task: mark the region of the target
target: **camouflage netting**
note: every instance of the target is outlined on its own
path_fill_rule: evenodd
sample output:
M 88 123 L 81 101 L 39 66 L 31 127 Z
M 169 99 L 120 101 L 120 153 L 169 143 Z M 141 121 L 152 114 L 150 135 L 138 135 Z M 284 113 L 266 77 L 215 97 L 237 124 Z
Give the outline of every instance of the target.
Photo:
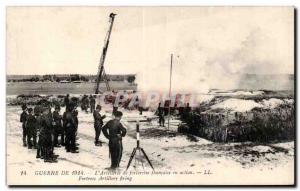
M 178 127 L 178 131 L 182 133 L 188 133 L 202 137 L 215 142 L 244 142 L 248 141 L 269 143 L 267 142 L 276 142 L 294 140 L 295 129 L 294 108 L 294 103 L 288 102 L 283 103 L 274 108 L 254 108 L 250 111 L 244 112 L 234 112 L 229 110 L 221 109 L 211 110 L 199 112 L 196 111 L 184 114 L 181 117 L 183 123 Z

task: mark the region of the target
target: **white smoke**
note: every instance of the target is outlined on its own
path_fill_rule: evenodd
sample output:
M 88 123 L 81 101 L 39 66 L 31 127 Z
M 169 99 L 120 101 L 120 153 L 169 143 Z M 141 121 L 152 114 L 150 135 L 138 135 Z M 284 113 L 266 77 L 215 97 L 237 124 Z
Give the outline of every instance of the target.
M 199 40 L 195 40 L 190 37 L 186 39 L 182 38 L 175 48 L 173 60 L 172 92 L 205 93 L 212 89 L 222 89 L 226 90 L 239 88 L 240 82 L 242 76 L 249 73 L 256 74 L 278 74 L 282 73 L 280 67 L 273 67 L 280 65 L 279 61 L 274 58 L 270 52 L 276 54 L 276 52 L 269 48 L 272 41 L 268 38 L 267 34 L 262 33 L 259 28 L 255 28 L 248 33 L 243 39 L 238 42 L 235 42 L 236 45 L 230 49 L 218 49 L 212 50 L 211 46 L 203 46 L 203 43 Z M 166 93 L 169 89 L 170 61 L 170 55 L 166 55 L 163 59 L 163 62 L 154 64 L 146 69 L 138 75 L 138 89 L 141 91 L 149 91 L 158 90 Z M 220 46 L 217 42 L 214 46 Z M 282 86 L 286 86 L 286 84 L 282 84 Z

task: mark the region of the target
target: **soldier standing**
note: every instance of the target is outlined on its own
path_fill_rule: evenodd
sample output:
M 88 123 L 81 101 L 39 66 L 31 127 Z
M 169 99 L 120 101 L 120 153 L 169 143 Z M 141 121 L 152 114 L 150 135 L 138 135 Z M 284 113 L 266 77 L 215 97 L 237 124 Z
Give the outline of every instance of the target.
M 37 126 L 37 122 L 35 117 L 32 113 L 33 109 L 31 108 L 28 109 L 28 114 L 26 122 L 27 137 L 27 141 L 28 149 L 31 149 L 33 145 L 34 149 L 36 149 L 36 137 L 37 129 L 36 131 Z M 32 144 L 31 139 L 33 139 L 33 143 Z
M 54 147 L 60 147 L 60 145 L 58 141 L 58 137 L 61 136 L 61 145 L 64 145 L 64 130 L 62 124 L 62 117 L 59 112 L 60 112 L 60 108 L 57 104 L 57 106 L 55 106 L 55 111 L 53 113 L 54 129 Z
M 164 116 L 165 117 L 164 109 L 161 105 L 161 103 L 159 103 L 158 111 L 159 121 L 159 126 L 163 126 L 164 128 L 165 124 L 164 126 L 165 120 Z
M 113 117 L 118 110 L 118 106 L 114 103 L 113 104 L 113 109 L 112 113 Z
M 92 114 L 95 110 L 95 107 L 96 101 L 94 97 L 95 96 L 90 95 L 90 109 Z
M 42 130 L 41 122 L 42 110 L 43 108 L 39 105 L 37 105 L 34 109 L 36 117 L 36 125 L 38 141 L 37 142 L 37 153 L 36 158 L 42 158 L 42 160 L 44 156 L 43 147 L 43 138 L 41 134 Z
M 70 105 L 68 108 L 68 109 L 63 115 L 63 124 L 65 131 L 66 136 L 65 143 L 65 147 L 67 152 L 75 153 L 79 153 L 78 152 L 76 149 L 75 141 L 76 123 L 73 113 L 74 109 L 74 107 Z
M 96 109 L 93 114 L 94 120 L 95 137 L 95 146 L 102 146 L 101 141 L 99 141 L 99 136 L 100 138 L 101 131 L 103 124 L 103 119 L 107 116 L 101 116 L 100 111 L 101 111 L 101 107 L 102 106 L 98 105 L 97 104 Z
M 122 143 L 122 136 L 123 138 L 126 134 L 126 130 L 123 126 L 120 121 L 122 116 L 122 112 L 118 111 L 116 112 L 115 113 L 115 118 L 107 122 L 105 126 L 104 126 L 102 130 L 104 135 L 108 140 L 109 138 L 109 149 L 111 157 L 111 168 L 114 169 L 118 167 L 121 160 L 123 148 Z
M 85 109 L 86 113 L 88 113 L 88 109 L 90 105 L 89 100 L 89 98 L 86 94 L 86 99 L 84 101 Z
M 75 107 L 72 112 L 74 118 L 75 124 L 75 134 L 74 138 L 75 146 L 77 145 L 76 140 L 78 128 L 79 121 L 78 120 L 78 111 L 76 109 L 76 107 Z M 76 146 L 75 149 L 78 149 Z
M 67 111 L 70 104 L 69 94 L 68 93 L 64 99 L 64 103 L 66 108 L 66 112 Z
M 87 95 L 83 95 L 83 98 L 81 100 L 81 107 L 82 111 L 84 111 L 88 112 L 89 103 L 89 99 Z
M 42 147 L 44 162 L 57 162 L 56 157 L 55 159 L 53 151 L 52 134 L 53 130 L 52 123 L 52 117 L 50 117 L 51 113 L 49 107 L 45 107 L 43 111 L 43 115 L 41 116 L 40 123 L 41 129 L 39 139 L 41 139 L 41 143 Z
M 26 141 L 26 134 L 27 134 L 26 130 L 26 126 L 25 123 L 26 125 L 27 115 L 28 115 L 27 112 L 27 107 L 24 103 L 22 106 L 22 109 L 23 111 L 20 116 L 20 121 L 22 124 L 22 128 L 23 132 L 22 133 L 23 137 L 22 138 L 23 142 L 23 146 L 25 147 L 27 146 Z

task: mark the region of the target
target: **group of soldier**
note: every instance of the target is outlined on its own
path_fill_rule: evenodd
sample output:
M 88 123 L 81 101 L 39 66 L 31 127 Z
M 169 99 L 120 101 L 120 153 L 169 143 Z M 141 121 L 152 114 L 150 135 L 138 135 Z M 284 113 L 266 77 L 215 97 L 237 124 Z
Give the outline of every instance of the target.
M 83 98 L 81 100 L 81 107 L 82 111 L 86 111 L 88 114 L 88 110 L 90 107 L 90 111 L 92 114 L 95 110 L 95 107 L 96 103 L 95 96 L 91 95 L 88 97 L 87 95 L 83 95 Z
M 22 137 L 24 147 L 28 147 L 28 149 L 36 149 L 37 153 L 36 158 L 44 159 L 44 162 L 57 162 L 58 155 L 54 155 L 54 148 L 64 146 L 67 152 L 74 153 L 79 153 L 78 148 L 79 143 L 76 143 L 78 126 L 79 123 L 78 118 L 77 103 L 72 100 L 68 93 L 64 99 L 65 111 L 62 116 L 60 113 L 60 105 L 56 103 L 55 110 L 51 113 L 51 104 L 37 104 L 34 108 L 29 108 L 24 104 L 22 107 L 22 112 L 20 118 L 22 125 L 23 136 Z M 126 134 L 126 130 L 123 126 L 120 121 L 122 117 L 122 112 L 118 111 L 117 107 L 114 107 L 113 112 L 113 119 L 109 121 L 103 126 L 103 120 L 106 116 L 100 114 L 101 108 L 100 104 L 95 107 L 96 102 L 94 96 L 86 97 L 88 96 L 84 96 L 80 103 L 84 111 L 88 112 L 87 107 L 88 109 L 87 102 L 88 103 L 94 118 L 95 140 L 95 146 L 102 146 L 102 143 L 99 139 L 101 132 L 109 141 L 109 149 L 111 161 L 111 168 L 113 169 L 118 168 L 121 160 L 123 148 L 122 143 L 122 139 Z
M 162 102 L 160 102 L 157 109 L 156 113 L 159 119 L 158 121 L 159 125 L 160 126 L 165 127 L 165 116 L 168 115 L 169 112 L 173 115 L 177 114 L 181 119 L 182 120 L 186 120 L 187 116 L 191 111 L 191 108 L 188 102 L 185 106 L 179 107 L 178 106 L 177 108 L 176 103 L 174 107 L 170 107 L 170 111 L 169 110 L 168 103 L 166 101 L 164 105 Z
M 63 115 L 64 116 L 60 115 L 60 105 L 55 105 L 55 109 L 52 113 L 50 105 L 38 104 L 34 108 L 29 108 L 25 105 L 22 106 L 22 112 L 20 118 L 20 122 L 22 123 L 23 137 L 23 146 L 29 149 L 37 149 L 36 158 L 44 159 L 44 162 L 57 162 L 58 155 L 54 155 L 54 148 L 57 147 L 65 146 L 66 152 L 78 153 L 78 148 L 76 145 L 76 137 L 78 125 L 77 110 L 72 105 L 68 105 Z

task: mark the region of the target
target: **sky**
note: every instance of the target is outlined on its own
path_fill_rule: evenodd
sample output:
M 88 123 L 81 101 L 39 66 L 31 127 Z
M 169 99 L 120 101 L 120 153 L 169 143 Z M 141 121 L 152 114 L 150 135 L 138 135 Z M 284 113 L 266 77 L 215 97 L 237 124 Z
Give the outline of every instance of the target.
M 67 73 L 96 74 L 105 36 L 109 26 L 108 19 L 111 12 L 117 13 L 113 28 L 105 64 L 106 73 L 111 74 L 135 73 L 141 86 L 150 90 L 158 88 L 167 89 L 169 85 L 169 73 L 171 54 L 173 54 L 173 87 L 178 90 L 201 89 L 208 89 L 217 84 L 222 87 L 234 87 L 241 75 L 245 73 L 264 74 L 294 74 L 294 11 L 292 7 L 8 7 L 6 11 L 7 17 L 7 52 L 6 66 L 7 74 L 63 74 Z

